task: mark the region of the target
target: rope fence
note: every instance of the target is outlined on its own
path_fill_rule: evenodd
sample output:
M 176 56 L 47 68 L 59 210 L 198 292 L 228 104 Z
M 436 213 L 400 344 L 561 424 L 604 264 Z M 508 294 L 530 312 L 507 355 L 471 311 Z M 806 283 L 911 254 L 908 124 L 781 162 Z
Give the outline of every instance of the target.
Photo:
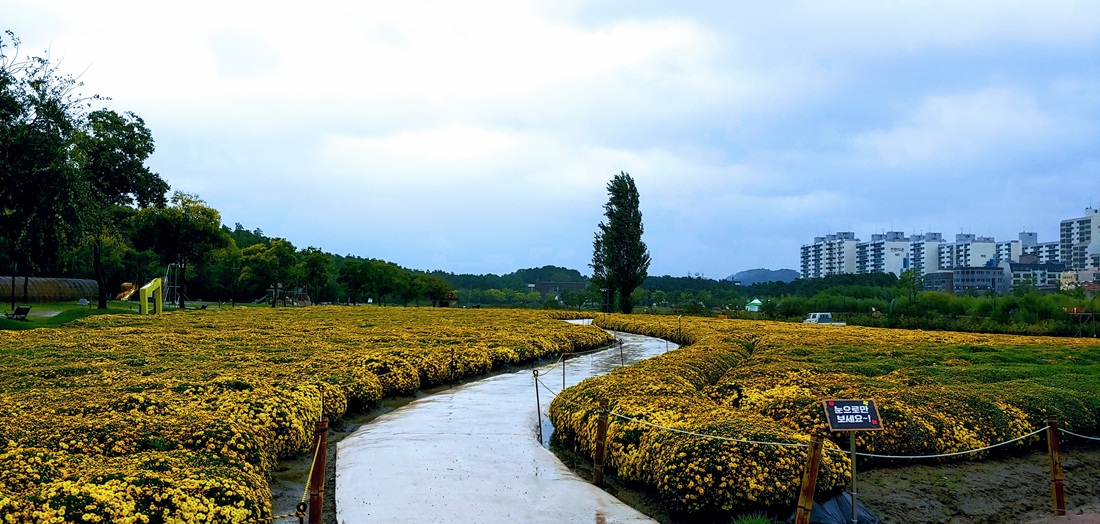
M 926 459 L 943 458 L 978 453 L 1009 444 L 1028 438 L 1048 430 L 1051 426 L 1044 426 L 1044 427 L 1022 436 L 1006 441 L 997 443 L 980 448 L 956 452 L 931 455 L 885 455 L 857 452 L 855 454 L 856 456 L 863 457 L 889 459 Z M 849 454 L 841 450 L 830 450 L 828 451 Z
M 610 415 L 621 419 L 639 423 L 659 429 L 671 432 L 693 436 L 731 442 L 761 445 L 770 445 L 782 447 L 808 447 L 808 444 L 759 441 L 748 440 L 705 434 L 684 430 L 662 426 L 654 423 L 620 414 L 611 412 Z
M 782 447 L 809 447 L 809 444 L 749 440 L 702 433 L 669 427 L 615 412 L 609 412 L 610 416 L 623 420 L 634 422 L 660 430 L 697 437 L 729 442 Z M 978 453 L 1017 442 L 1034 436 L 1047 430 L 1051 426 L 1045 426 L 1028 434 L 980 448 L 956 452 L 931 455 L 887 455 L 857 452 L 856 456 L 861 457 L 887 459 L 910 459 L 914 460 L 944 458 Z M 559 394 L 538 379 L 539 386 L 554 396 Z M 1100 438 L 1089 437 L 1076 434 L 1064 429 L 1059 429 L 1064 433 L 1083 438 L 1100 441 Z M 847 455 L 852 453 L 839 449 L 828 449 L 829 452 Z M 566 401 L 572 407 L 577 408 L 581 407 L 574 403 Z
M 1060 428 L 1060 431 L 1069 435 L 1079 438 L 1088 439 L 1086 440 L 1096 441 L 1100 442 L 1100 438 L 1096 437 L 1087 436 L 1072 432 L 1063 428 Z
M 811 437 L 810 444 L 751 440 L 703 433 L 670 427 L 612 411 L 607 398 L 600 399 L 600 407 L 595 410 L 599 416 L 597 433 L 596 452 L 593 468 L 593 483 L 599 485 L 603 479 L 604 460 L 603 453 L 607 432 L 608 416 L 672 433 L 733 443 L 781 447 L 808 448 L 806 469 L 798 505 L 796 523 L 808 522 L 818 468 L 826 434 Z M 897 460 L 923 460 L 948 458 L 979 453 L 1022 441 L 1046 432 L 1051 465 L 1050 469 L 1052 502 L 1054 515 L 1058 516 L 1065 515 L 1065 504 L 1063 458 L 1059 435 L 1064 434 L 1091 441 L 1100 441 L 1100 438 L 1079 434 L 1059 427 L 1056 420 L 1051 419 L 1046 426 L 1017 437 L 978 448 L 956 452 L 924 455 L 891 455 L 857 452 L 853 438 L 851 451 L 828 449 L 832 453 L 852 456 L 852 497 L 855 498 L 855 457 Z M 544 384 L 536 371 L 534 378 L 537 392 L 540 386 L 554 398 L 560 393 Z M 591 405 L 580 406 L 577 402 L 562 400 L 570 408 L 578 411 L 591 410 Z M 539 415 L 541 440 L 541 410 Z
M 296 518 L 300 524 L 305 524 L 308 520 L 308 524 L 320 524 L 322 519 L 324 483 L 325 479 L 325 462 L 327 450 L 327 441 L 328 421 L 323 417 L 316 422 L 314 433 L 314 442 L 310 468 L 308 472 L 300 501 L 295 508 L 295 512 L 274 516 L 260 520 L 260 522 L 269 523 Z
M 805 524 L 809 522 L 809 513 L 813 506 L 814 486 L 822 456 L 823 444 L 828 441 L 828 434 L 824 432 L 811 436 L 809 443 L 763 441 L 710 434 L 670 427 L 613 411 L 608 398 L 599 398 L 599 407 L 594 410 L 598 417 L 597 430 L 593 463 L 593 484 L 601 485 L 603 474 L 609 417 L 671 433 L 738 444 L 795 448 L 808 448 L 806 465 L 794 523 Z M 856 477 L 856 457 L 893 460 L 926 460 L 945 459 L 986 452 L 1004 446 L 1020 442 L 1046 432 L 1047 447 L 1050 459 L 1050 478 L 1051 498 L 1055 517 L 1065 515 L 1065 504 L 1063 458 L 1059 436 L 1064 434 L 1091 441 L 1100 441 L 1100 438 L 1079 434 L 1059 427 L 1056 420 L 1050 418 L 1047 425 L 1020 436 L 974 449 L 945 453 L 918 455 L 892 455 L 860 452 L 856 450 L 855 432 L 851 432 L 851 450 L 847 451 L 836 448 L 827 449 L 831 453 L 851 456 L 852 467 L 851 478 L 851 502 L 854 522 L 855 517 Z M 550 399 L 562 402 L 568 409 L 579 412 L 593 412 L 592 399 L 585 399 L 583 405 L 576 401 L 556 398 L 566 389 L 565 372 L 565 359 L 569 354 L 562 354 L 558 361 L 543 370 L 548 371 L 562 363 L 562 391 L 556 391 L 542 382 L 539 370 L 534 370 L 537 410 L 539 421 L 539 441 L 543 442 L 541 404 L 538 397 L 540 387 L 551 395 Z M 622 351 L 622 342 L 619 342 L 621 364 L 625 366 Z M 584 352 L 586 353 L 605 350 L 607 348 Z
M 730 442 L 760 445 L 770 445 L 780 447 L 808 447 L 810 444 L 748 440 L 684 430 L 665 426 L 616 412 L 609 412 L 609 416 L 628 421 L 634 422 L 660 430 L 697 437 Z M 925 455 L 890 455 L 856 452 L 857 457 L 903 460 L 920 460 L 946 458 L 983 452 L 1030 438 L 1051 428 L 1051 426 L 1045 426 L 1029 433 L 1009 440 L 974 449 L 948 453 Z M 1083 435 L 1061 428 L 1057 428 L 1060 432 L 1076 437 L 1099 442 L 1100 438 Z M 556 397 L 559 393 L 542 382 L 541 377 L 536 377 L 537 383 L 546 391 Z M 586 405 L 582 406 L 574 402 L 564 401 L 571 407 L 575 409 L 587 409 Z M 838 454 L 851 455 L 849 451 L 838 449 L 828 449 L 827 451 Z

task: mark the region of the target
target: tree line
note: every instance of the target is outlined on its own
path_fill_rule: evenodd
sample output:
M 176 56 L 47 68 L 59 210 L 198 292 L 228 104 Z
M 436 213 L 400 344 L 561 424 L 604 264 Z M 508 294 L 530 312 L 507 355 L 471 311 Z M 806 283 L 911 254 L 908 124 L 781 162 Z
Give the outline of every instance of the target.
M 9 273 L 13 309 L 17 295 L 17 276 L 23 277 L 23 301 L 27 300 L 27 276 L 93 277 L 98 283 L 97 304 L 103 310 L 125 281 L 140 284 L 160 275 L 173 274 L 181 308 L 190 297 L 233 302 L 267 300 L 273 305 L 306 289 L 315 301 L 440 301 L 450 296 L 450 287 L 439 277 L 402 268 L 387 261 L 332 255 L 312 246 L 300 250 L 286 239 L 265 237 L 260 229 L 249 231 L 239 224 L 232 230 L 222 225 L 220 214 L 196 195 L 177 191 L 169 195 L 169 184 L 145 164 L 156 148 L 152 134 L 138 114 L 91 108 L 108 98 L 80 93 L 83 83 L 64 72 L 47 56 L 20 56 L 19 39 L 9 30 L 0 37 L 0 265 Z

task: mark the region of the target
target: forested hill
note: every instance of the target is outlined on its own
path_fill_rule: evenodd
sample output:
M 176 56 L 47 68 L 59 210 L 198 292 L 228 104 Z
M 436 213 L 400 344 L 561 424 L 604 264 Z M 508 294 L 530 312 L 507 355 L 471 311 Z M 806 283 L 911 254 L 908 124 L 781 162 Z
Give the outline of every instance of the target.
M 540 282 L 585 282 L 588 278 L 576 270 L 550 265 L 539 268 L 520 269 L 514 272 L 502 275 L 491 274 L 457 274 L 436 270 L 428 274 L 441 278 L 448 283 L 455 289 L 510 289 L 516 291 L 527 291 L 528 285 Z
M 772 270 L 761 268 L 738 272 L 727 279 L 739 282 L 743 285 L 747 286 L 759 283 L 774 282 L 791 282 L 799 278 L 799 272 L 789 269 Z

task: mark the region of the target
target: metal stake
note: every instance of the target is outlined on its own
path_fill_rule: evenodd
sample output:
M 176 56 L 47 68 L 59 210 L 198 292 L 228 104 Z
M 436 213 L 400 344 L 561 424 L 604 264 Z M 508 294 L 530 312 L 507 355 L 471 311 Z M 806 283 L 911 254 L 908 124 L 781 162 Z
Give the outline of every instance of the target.
M 855 431 L 851 431 L 850 434 L 850 443 L 852 466 L 851 504 L 852 506 L 852 524 L 858 524 L 858 520 L 856 508 L 857 480 L 856 447 Z
M 538 431 L 540 446 L 543 441 L 542 425 L 541 420 L 541 407 L 538 388 L 539 384 L 538 379 L 539 372 L 536 368 L 533 372 L 535 389 L 536 395 L 536 409 L 538 424 Z

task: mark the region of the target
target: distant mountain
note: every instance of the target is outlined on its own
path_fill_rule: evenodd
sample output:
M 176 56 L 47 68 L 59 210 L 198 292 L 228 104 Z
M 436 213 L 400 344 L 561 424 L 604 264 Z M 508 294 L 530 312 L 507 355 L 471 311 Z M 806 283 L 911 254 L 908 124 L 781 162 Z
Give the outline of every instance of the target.
M 772 270 L 761 268 L 738 272 L 727 279 L 737 281 L 746 286 L 758 283 L 762 283 L 776 281 L 787 283 L 799 278 L 800 274 L 796 271 L 789 269 Z

